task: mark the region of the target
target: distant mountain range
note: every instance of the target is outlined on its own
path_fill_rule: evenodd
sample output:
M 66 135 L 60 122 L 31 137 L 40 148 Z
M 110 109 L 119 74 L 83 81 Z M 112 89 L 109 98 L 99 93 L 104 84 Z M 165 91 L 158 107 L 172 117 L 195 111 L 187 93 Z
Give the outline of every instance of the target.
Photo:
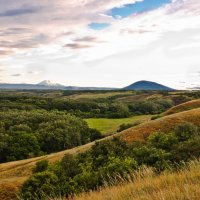
M 175 90 L 171 88 L 154 82 L 146 81 L 139 81 L 132 84 L 131 85 L 124 88 L 116 88 L 98 87 L 83 87 L 69 86 L 65 86 L 58 83 L 52 83 L 52 82 L 48 80 L 45 80 L 37 84 L 16 84 L 0 83 L 0 89 L 15 90 L 122 90 L 165 90 L 165 91 L 168 90 L 168 91 L 173 90 Z
M 83 87 L 69 86 L 65 86 L 58 83 L 52 83 L 52 82 L 48 80 L 45 80 L 37 84 L 14 84 L 4 83 L 0 83 L 0 89 L 9 90 L 116 90 L 117 88 L 98 87 Z
M 146 81 L 140 81 L 136 82 L 122 89 L 127 90 L 164 90 L 166 91 L 175 90 L 171 88 L 157 83 L 156 82 Z

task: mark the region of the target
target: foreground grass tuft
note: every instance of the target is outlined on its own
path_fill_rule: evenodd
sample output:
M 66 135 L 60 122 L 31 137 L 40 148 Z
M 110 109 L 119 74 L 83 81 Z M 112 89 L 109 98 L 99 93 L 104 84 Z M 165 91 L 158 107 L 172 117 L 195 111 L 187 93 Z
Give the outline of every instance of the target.
M 104 188 L 99 191 L 87 193 L 81 195 L 74 198 L 74 200 L 125 200 L 123 199 L 130 200 L 200 200 L 200 161 L 193 161 L 187 166 L 182 170 L 178 172 L 166 172 L 156 177 L 152 174 L 152 170 L 146 170 L 145 176 L 135 176 L 137 177 L 134 181 L 130 181 L 129 183 L 120 184 L 117 186 L 108 187 Z

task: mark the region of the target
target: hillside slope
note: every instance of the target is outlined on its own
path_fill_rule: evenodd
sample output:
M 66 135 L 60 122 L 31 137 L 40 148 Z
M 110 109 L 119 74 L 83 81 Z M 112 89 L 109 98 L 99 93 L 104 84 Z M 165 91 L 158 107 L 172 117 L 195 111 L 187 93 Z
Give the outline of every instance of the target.
M 200 108 L 196 109 L 191 110 L 163 117 L 159 119 L 145 123 L 136 127 L 128 129 L 120 133 L 119 136 L 124 140 L 128 142 L 131 142 L 137 140 L 143 140 L 149 136 L 151 134 L 155 132 L 169 132 L 173 130 L 176 125 L 186 122 L 190 122 L 200 127 Z
M 54 162 L 59 160 L 67 153 L 73 154 L 83 152 L 89 149 L 95 143 L 93 142 L 88 144 L 68 150 L 40 157 L 24 160 L 0 164 L 0 200 L 14 200 L 15 193 L 24 181 L 31 175 L 32 169 L 36 162 L 45 159 L 51 161 L 49 162 Z M 129 129 L 115 135 L 120 137 L 127 142 L 131 142 L 137 140 L 143 140 L 147 137 L 152 133 L 161 131 L 168 132 L 172 130 L 178 124 L 186 122 L 190 122 L 196 124 L 194 125 L 200 126 L 200 108 L 167 116 L 161 118 L 154 121 L 151 121 Z M 110 136 L 105 139 L 111 139 L 114 136 Z
M 164 113 L 163 115 L 170 115 L 172 114 L 181 112 L 193 109 L 200 108 L 200 99 L 196 99 L 198 100 L 194 100 L 181 104 L 178 105 L 173 107 Z
M 32 169 L 38 161 L 43 160 L 47 160 L 50 162 L 55 162 L 61 159 L 66 153 L 73 154 L 83 152 L 87 150 L 93 145 L 94 145 L 94 142 L 88 144 L 68 150 L 63 151 L 61 152 L 55 153 L 45 156 L 23 160 L 6 163 L 0 164 L 0 200 L 13 200 L 17 199 L 16 194 L 21 186 L 28 178 L 32 173 Z

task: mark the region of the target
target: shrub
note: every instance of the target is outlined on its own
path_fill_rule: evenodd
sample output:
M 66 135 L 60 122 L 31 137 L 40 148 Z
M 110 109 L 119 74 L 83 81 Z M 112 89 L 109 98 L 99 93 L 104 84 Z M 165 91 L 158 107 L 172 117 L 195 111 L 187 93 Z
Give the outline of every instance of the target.
M 126 124 L 124 123 L 120 125 L 118 130 L 116 131 L 119 132 L 120 132 L 129 128 L 133 127 L 133 124 L 129 123 Z
M 169 149 L 174 145 L 178 143 L 178 141 L 177 137 L 173 134 L 157 133 L 155 133 L 151 135 L 148 138 L 148 144 L 151 146 L 155 147 L 159 149 L 167 150 L 171 150 Z
M 66 177 L 73 177 L 79 172 L 78 161 L 74 155 L 66 154 L 63 158 L 60 164 L 61 166 L 62 171 L 62 175 L 64 175 Z
M 101 132 L 96 129 L 90 129 L 90 137 L 91 141 L 94 141 L 102 138 L 102 136 Z
M 193 158 L 199 158 L 200 156 L 200 138 L 199 136 L 192 139 L 182 142 L 178 143 L 174 146 L 173 146 L 171 151 L 172 157 L 173 162 L 176 162 L 187 161 Z
M 59 194 L 56 187 L 58 179 L 58 177 L 52 172 L 48 171 L 44 171 L 44 172 L 37 173 L 35 174 L 29 179 L 25 182 L 22 188 L 21 193 L 22 198 L 25 199 L 33 200 L 38 199 L 42 199 L 42 194 L 49 195 L 49 196 Z
M 181 124 L 176 127 L 174 131 L 179 141 L 185 141 L 195 136 L 199 135 L 199 131 L 198 127 L 190 123 L 183 123 L 185 124 Z
M 47 170 L 49 164 L 47 160 L 41 160 L 43 161 L 39 161 L 35 164 L 37 165 L 33 168 L 33 173 L 43 172 L 43 171 Z

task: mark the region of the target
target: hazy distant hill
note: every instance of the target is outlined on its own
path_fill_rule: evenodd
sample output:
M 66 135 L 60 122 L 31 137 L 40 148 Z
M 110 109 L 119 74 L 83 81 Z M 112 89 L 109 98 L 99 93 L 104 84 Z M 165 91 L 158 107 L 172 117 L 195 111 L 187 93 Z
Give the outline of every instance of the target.
M 17 90 L 116 90 L 120 88 L 116 88 L 98 87 L 85 87 L 69 86 L 65 86 L 58 83 L 52 83 L 52 82 L 48 80 L 45 80 L 37 84 L 15 84 L 1 83 L 0 85 L 0 89 Z M 128 90 L 173 90 L 173 89 L 168 87 L 154 82 L 146 81 L 138 81 L 140 82 L 133 83 L 133 84 L 121 89 Z
M 65 86 L 58 83 L 52 83 L 52 82 L 48 80 L 45 80 L 37 84 L 14 84 L 4 83 L 0 83 L 0 89 L 11 90 L 115 90 L 116 88 L 98 87 L 83 87 L 69 86 Z
M 140 81 L 136 82 L 122 89 L 129 90 L 175 90 L 173 89 L 168 87 L 157 83 L 156 82 L 146 81 Z

